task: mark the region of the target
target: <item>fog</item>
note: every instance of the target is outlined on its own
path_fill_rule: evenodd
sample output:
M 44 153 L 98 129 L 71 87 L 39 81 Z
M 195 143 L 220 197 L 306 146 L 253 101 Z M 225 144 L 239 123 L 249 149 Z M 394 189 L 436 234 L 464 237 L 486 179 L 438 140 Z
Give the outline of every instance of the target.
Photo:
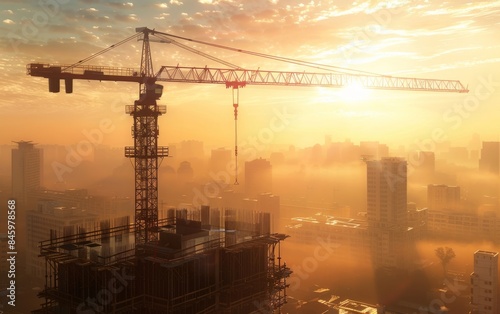
M 453 313 L 467 313 L 471 294 L 469 278 L 474 269 L 473 254 L 479 250 L 498 252 L 500 248 L 498 202 L 500 182 L 498 174 L 487 168 L 487 152 L 465 156 L 451 154 L 467 148 L 442 148 L 434 152 L 422 152 L 391 147 L 380 142 L 333 142 L 328 137 L 325 143 L 306 147 L 290 146 L 286 149 L 263 151 L 249 159 L 240 158 L 238 168 L 235 167 L 233 151 L 229 149 L 206 147 L 202 141 L 193 140 L 170 143 L 171 156 L 158 161 L 158 205 L 160 218 L 165 217 L 169 207 L 198 209 L 202 204 L 215 208 L 231 208 L 270 212 L 273 216 L 272 231 L 291 235 L 281 245 L 282 260 L 294 271 L 288 281 L 289 302 L 284 308 L 284 313 L 310 313 L 321 309 L 325 311 L 343 299 L 352 299 L 375 305 L 379 304 L 415 313 L 434 313 L 438 306 L 446 306 Z M 132 213 L 134 194 L 134 160 L 125 158 L 122 149 L 96 145 L 88 154 L 81 154 L 69 147 L 41 143 L 36 146 L 43 150 L 42 189 L 57 191 L 85 190 L 89 199 L 102 200 L 98 207 L 103 213 Z M 368 190 L 373 182 L 386 187 L 389 196 L 403 186 L 406 208 L 397 209 L 405 215 L 401 225 L 391 225 L 378 216 L 370 216 L 369 211 L 384 205 L 379 196 L 376 207 L 369 207 Z M 384 160 L 388 157 L 399 157 L 404 168 L 399 167 L 394 173 L 383 170 L 378 181 L 368 181 L 368 162 Z M 4 145 L 0 156 L 2 163 L 0 180 L 4 197 L 10 193 L 10 151 L 14 146 Z M 451 247 L 456 255 L 444 268 L 434 252 L 439 247 Z M 87 208 L 98 203 L 86 203 Z

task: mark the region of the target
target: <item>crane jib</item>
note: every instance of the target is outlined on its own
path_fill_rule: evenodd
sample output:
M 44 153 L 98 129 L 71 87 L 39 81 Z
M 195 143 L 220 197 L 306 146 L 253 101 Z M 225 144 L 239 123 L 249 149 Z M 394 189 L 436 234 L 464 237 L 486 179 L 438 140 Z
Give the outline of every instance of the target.
M 304 86 L 335 87 L 342 87 L 355 83 L 371 89 L 454 92 L 465 93 L 469 91 L 459 80 L 447 80 L 386 76 L 321 72 L 307 72 L 277 71 L 197 67 L 163 66 L 154 79 L 158 81 L 188 83 L 224 84 L 227 86 L 236 83 L 246 85 Z M 52 85 L 56 85 L 58 80 L 63 79 L 69 82 L 74 79 L 108 81 L 133 82 L 143 84 L 145 78 L 138 69 L 117 67 L 80 65 L 74 66 L 54 65 L 34 63 L 27 65 L 27 75 L 47 78 L 52 81 Z

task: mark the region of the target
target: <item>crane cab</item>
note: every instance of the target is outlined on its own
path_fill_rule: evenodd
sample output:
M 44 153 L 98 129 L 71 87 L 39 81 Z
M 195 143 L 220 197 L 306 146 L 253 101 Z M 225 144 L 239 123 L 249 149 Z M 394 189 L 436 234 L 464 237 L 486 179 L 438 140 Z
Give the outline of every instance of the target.
M 155 84 L 154 87 L 155 99 L 157 99 L 157 100 L 161 98 L 163 91 L 163 85 L 157 84 Z

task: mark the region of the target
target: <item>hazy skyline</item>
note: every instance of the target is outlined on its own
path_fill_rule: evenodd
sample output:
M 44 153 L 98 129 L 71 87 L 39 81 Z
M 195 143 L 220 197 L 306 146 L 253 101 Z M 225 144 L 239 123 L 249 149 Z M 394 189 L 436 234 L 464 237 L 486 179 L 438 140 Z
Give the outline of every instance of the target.
M 132 119 L 123 112 L 138 97 L 136 84 L 76 81 L 73 95 L 48 93 L 47 80 L 27 76 L 25 66 L 31 62 L 56 63 L 74 63 L 133 34 L 136 27 L 144 26 L 177 35 L 275 55 L 390 75 L 459 80 L 471 90 L 468 94 L 399 91 L 369 91 L 316 88 L 269 87 L 248 86 L 240 91 L 239 138 L 243 142 L 263 134 L 277 118 L 282 122 L 265 141 L 270 146 L 293 143 L 301 146 L 322 142 L 324 134 L 331 134 L 334 141 L 353 140 L 376 140 L 393 144 L 400 142 L 419 148 L 415 143 L 446 140 L 465 145 L 473 132 L 479 133 L 482 140 L 498 140 L 500 136 L 493 122 L 500 117 L 496 106 L 500 100 L 500 44 L 497 31 L 500 23 L 500 1 L 442 3 L 437 1 L 392 1 L 375 3 L 371 1 L 259 1 L 171 0 L 164 3 L 152 1 L 111 2 L 95 0 L 53 0 L 47 7 L 37 2 L 7 0 L 0 3 L 2 55 L 1 63 L 3 83 L 0 88 L 4 97 L 0 110 L 4 131 L 0 136 L 0 144 L 23 139 L 41 143 L 74 144 L 86 138 L 83 132 L 98 128 L 104 120 L 109 127 L 102 137 L 103 144 L 114 146 L 132 145 L 130 130 Z M 159 104 L 167 105 L 167 114 L 160 118 L 160 145 L 198 138 L 211 146 L 233 148 L 233 116 L 231 92 L 220 85 L 165 83 L 165 92 Z M 183 51 L 173 45 L 152 43 L 155 70 L 161 65 L 216 66 L 213 62 Z M 285 64 L 195 45 L 199 49 L 245 68 L 275 70 L 308 70 Z M 88 64 L 139 68 L 141 42 L 133 42 L 99 57 Z

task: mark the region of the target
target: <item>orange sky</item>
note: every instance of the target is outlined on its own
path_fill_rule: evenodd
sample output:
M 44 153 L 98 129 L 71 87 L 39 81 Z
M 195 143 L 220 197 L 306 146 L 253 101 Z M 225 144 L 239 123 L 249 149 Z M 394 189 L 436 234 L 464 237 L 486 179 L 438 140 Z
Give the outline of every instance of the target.
M 137 97 L 137 87 L 131 83 L 75 81 L 73 94 L 50 94 L 46 80 L 27 76 L 25 66 L 30 62 L 73 63 L 133 34 L 136 27 L 144 26 L 177 35 L 270 54 L 391 75 L 460 80 L 470 88 L 470 94 L 377 91 L 361 92 L 353 98 L 345 91 L 320 88 L 264 87 L 247 86 L 240 94 L 239 136 L 241 141 L 259 138 L 272 148 L 290 144 L 301 146 L 322 142 L 325 134 L 330 134 L 334 140 L 378 140 L 383 142 L 416 146 L 436 140 L 448 139 L 457 144 L 466 144 L 472 133 L 480 133 L 482 140 L 499 140 L 500 68 L 500 1 L 471 2 L 413 1 L 283 1 L 204 0 L 192 1 L 171 0 L 164 3 L 149 1 L 54 0 L 43 2 L 4 0 L 0 6 L 1 75 L 0 144 L 21 140 L 31 140 L 43 144 L 73 145 L 85 138 L 84 132 L 98 128 L 101 121 L 110 122 L 113 130 L 104 134 L 102 143 L 114 146 L 132 145 L 130 130 L 132 119 L 124 113 L 124 105 L 131 105 Z M 160 144 L 166 144 L 187 139 L 203 140 L 208 147 L 233 147 L 233 114 L 231 92 L 220 85 L 167 83 L 160 103 L 168 106 L 168 114 L 160 118 Z M 155 65 L 214 66 L 213 62 L 168 44 L 152 44 Z M 306 70 L 281 63 L 195 45 L 194 47 L 243 67 L 267 70 Z M 91 64 L 115 66 L 139 67 L 141 42 L 133 42 L 93 60 Z M 284 127 L 268 131 L 278 115 L 287 117 Z

